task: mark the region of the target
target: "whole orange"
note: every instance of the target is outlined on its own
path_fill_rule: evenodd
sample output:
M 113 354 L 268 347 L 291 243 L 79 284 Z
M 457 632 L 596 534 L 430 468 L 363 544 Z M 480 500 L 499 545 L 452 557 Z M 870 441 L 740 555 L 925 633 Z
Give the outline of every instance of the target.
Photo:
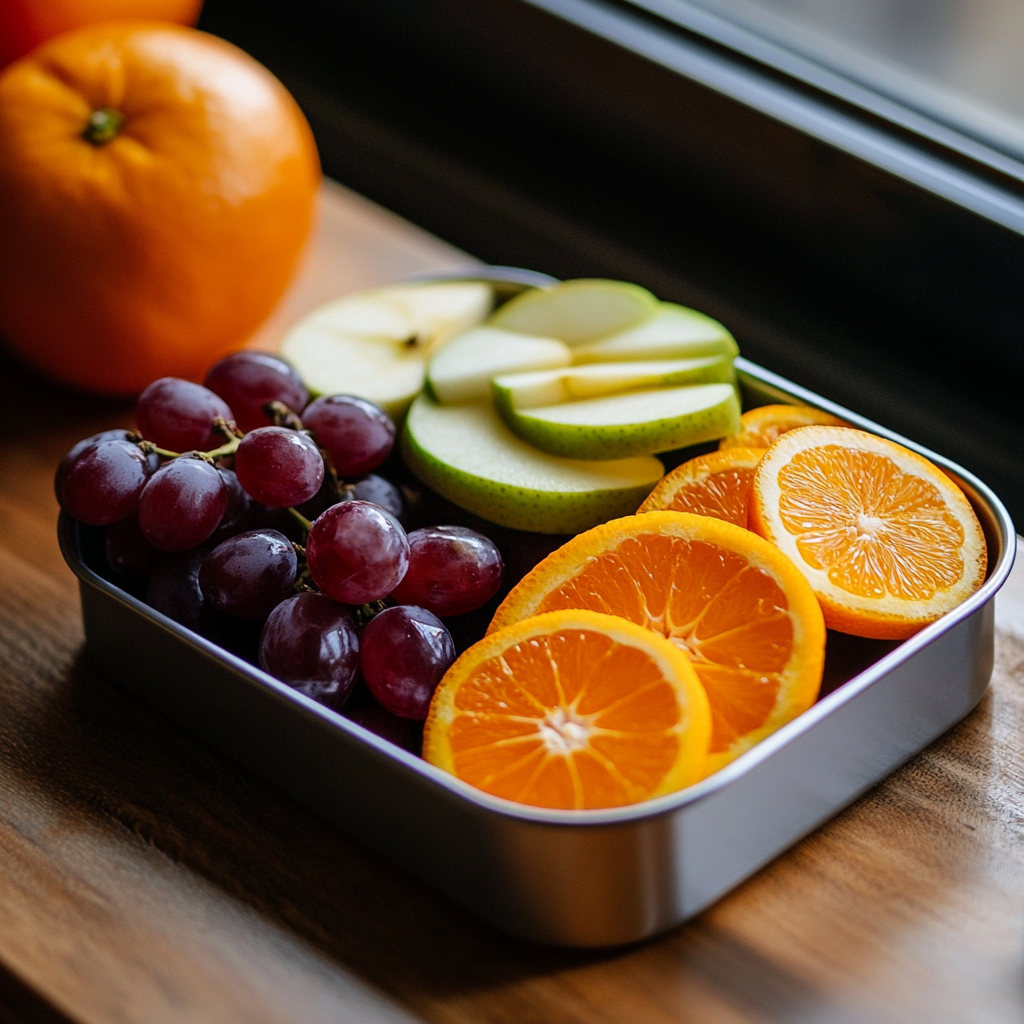
M 320 171 L 310 127 L 288 92 L 267 70 L 231 44 L 192 29 L 149 22 L 116 22 L 87 27 L 53 39 L 0 73 L 0 333 L 30 364 L 67 385 L 106 394 L 134 394 L 159 376 L 199 377 L 216 357 L 242 344 L 273 308 L 290 281 L 308 236 Z
M 203 0 L 4 0 L 0 5 L 0 68 L 26 53 L 41 43 L 64 32 L 101 21 L 129 18 L 140 18 L 164 20 L 195 25 Z

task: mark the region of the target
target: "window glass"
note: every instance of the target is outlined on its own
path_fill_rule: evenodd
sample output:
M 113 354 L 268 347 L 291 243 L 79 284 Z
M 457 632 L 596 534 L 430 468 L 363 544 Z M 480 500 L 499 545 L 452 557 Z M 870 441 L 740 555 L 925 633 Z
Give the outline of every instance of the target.
M 654 4 L 641 1 L 637 4 L 692 26 L 694 9 L 715 14 L 821 66 L 825 67 L 1019 160 L 1024 160 L 1024 0 L 655 0 Z

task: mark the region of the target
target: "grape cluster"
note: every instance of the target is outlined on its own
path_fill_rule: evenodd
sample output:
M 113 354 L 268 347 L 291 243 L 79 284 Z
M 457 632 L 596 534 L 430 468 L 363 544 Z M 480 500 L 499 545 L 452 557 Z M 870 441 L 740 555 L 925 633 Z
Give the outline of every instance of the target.
M 230 649 L 233 639 L 259 629 L 255 659 L 263 669 L 310 697 L 339 710 L 358 687 L 365 697 L 352 703 L 350 718 L 408 748 L 411 729 L 426 716 L 434 689 L 456 656 L 455 642 L 442 619 L 477 610 L 495 595 L 502 581 L 503 559 L 491 539 L 462 526 L 428 526 L 406 533 L 402 492 L 390 481 L 373 473 L 390 458 L 396 426 L 377 405 L 346 394 L 310 399 L 305 385 L 288 363 L 265 353 L 239 352 L 214 364 L 202 385 L 174 378 L 158 379 L 139 396 L 136 412 L 137 431 L 110 430 L 76 443 L 57 469 L 55 487 L 61 508 L 85 525 L 106 528 L 106 558 L 116 577 L 143 594 L 152 608 Z

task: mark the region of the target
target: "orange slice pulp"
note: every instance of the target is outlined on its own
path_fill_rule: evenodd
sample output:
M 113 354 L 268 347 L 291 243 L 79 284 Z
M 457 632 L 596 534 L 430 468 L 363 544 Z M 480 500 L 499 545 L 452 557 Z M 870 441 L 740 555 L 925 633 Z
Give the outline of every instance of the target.
M 731 523 L 688 513 L 661 511 L 614 520 L 575 537 L 538 564 L 508 595 L 493 617 L 490 633 L 534 615 L 564 608 L 582 608 L 620 616 L 663 635 L 688 654 L 710 701 L 713 725 L 707 772 L 719 769 L 810 706 L 818 694 L 823 668 L 825 632 L 821 611 L 809 585 L 789 559 L 762 538 Z
M 448 671 L 436 690 L 425 729 L 423 750 L 425 759 L 492 795 L 536 806 L 567 809 L 609 808 L 640 801 L 677 790 L 699 779 L 703 774 L 711 728 L 707 698 L 688 659 L 666 639 L 623 619 L 590 611 L 562 610 L 524 620 L 491 634 L 465 652 Z
M 768 448 L 783 434 L 798 427 L 815 424 L 839 426 L 847 426 L 844 421 L 813 407 L 797 405 L 773 404 L 754 408 L 742 414 L 738 432 L 721 440 L 719 446 L 721 450 L 740 447 L 757 447 Z
M 905 639 L 955 606 L 980 587 L 986 573 L 986 544 L 979 521 L 962 491 L 937 466 L 903 446 L 857 429 L 827 426 L 808 426 L 786 433 L 770 449 L 756 470 L 751 496 L 751 528 L 777 545 L 797 566 L 815 589 L 829 628 L 865 637 Z
M 669 510 L 710 516 L 746 528 L 748 520 L 747 503 L 755 469 L 766 449 L 733 447 L 700 456 L 683 463 L 663 478 L 640 507 L 638 513 Z

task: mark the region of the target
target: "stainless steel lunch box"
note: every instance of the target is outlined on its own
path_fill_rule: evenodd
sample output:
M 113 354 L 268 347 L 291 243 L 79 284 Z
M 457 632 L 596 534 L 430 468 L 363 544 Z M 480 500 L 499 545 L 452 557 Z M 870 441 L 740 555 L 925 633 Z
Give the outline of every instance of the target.
M 715 775 L 684 791 L 639 805 L 602 811 L 564 812 L 522 806 L 488 796 L 373 734 L 179 625 L 103 578 L 86 562 L 82 528 L 62 514 L 58 531 L 63 555 L 79 579 L 87 644 L 97 664 L 117 682 L 341 828 L 503 930 L 542 944 L 595 947 L 634 942 L 670 928 L 696 914 L 833 815 L 964 717 L 984 694 L 993 666 L 994 596 L 1010 572 L 1017 538 L 1004 506 L 985 485 L 944 459 L 741 358 L 736 364 L 746 407 L 778 401 L 811 404 L 912 448 L 942 466 L 964 489 L 980 519 L 989 543 L 989 574 L 982 588 L 958 608 L 902 644 L 862 640 L 830 634 L 824 694 L 812 708 Z

